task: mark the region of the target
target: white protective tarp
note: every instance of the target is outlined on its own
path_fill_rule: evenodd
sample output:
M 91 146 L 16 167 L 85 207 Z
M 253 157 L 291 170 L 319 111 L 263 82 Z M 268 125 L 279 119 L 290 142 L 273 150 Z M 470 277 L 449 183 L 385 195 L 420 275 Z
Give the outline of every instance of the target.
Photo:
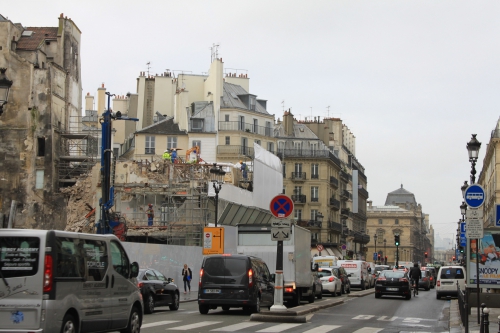
M 275 155 L 269 152 L 254 142 L 254 149 L 255 157 L 253 163 L 253 192 L 248 191 L 228 184 L 223 184 L 219 194 L 219 198 L 249 207 L 257 207 L 269 211 L 271 200 L 277 195 L 282 194 L 283 184 L 282 166 L 280 159 Z M 213 187 L 209 185 L 209 196 L 215 195 Z

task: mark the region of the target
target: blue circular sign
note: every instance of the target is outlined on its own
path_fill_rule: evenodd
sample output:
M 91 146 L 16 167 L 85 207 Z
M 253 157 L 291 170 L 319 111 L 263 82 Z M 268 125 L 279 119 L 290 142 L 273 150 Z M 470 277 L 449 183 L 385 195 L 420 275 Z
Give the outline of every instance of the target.
M 478 208 L 482 206 L 485 200 L 485 192 L 481 185 L 475 184 L 469 186 L 465 192 L 465 194 L 464 198 L 467 205 L 471 208 Z

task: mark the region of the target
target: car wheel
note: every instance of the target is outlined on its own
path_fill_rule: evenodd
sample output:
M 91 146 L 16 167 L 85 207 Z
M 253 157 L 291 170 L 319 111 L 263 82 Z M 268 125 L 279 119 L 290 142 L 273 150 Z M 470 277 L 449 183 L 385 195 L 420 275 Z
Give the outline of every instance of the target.
M 154 312 L 154 298 L 152 294 L 148 294 L 147 298 L 144 304 L 144 311 L 146 314 L 150 314 Z
M 129 320 L 128 325 L 126 329 L 119 331 L 122 333 L 140 333 L 141 323 L 141 316 L 139 311 L 135 305 L 132 309 Z
M 381 298 L 382 295 L 378 293 L 375 293 L 375 298 Z
M 429 285 L 428 287 L 427 287 L 423 290 L 428 291 L 430 290 L 430 289 Z
M 436 293 L 436 299 L 441 299 L 441 295 L 438 293 Z
M 223 311 L 229 311 L 230 307 L 228 306 L 223 306 L 221 307 Z
M 209 310 L 209 306 L 207 305 L 199 305 L 199 310 L 200 314 L 208 314 Z
M 408 293 L 410 294 L 406 295 L 405 299 L 408 300 L 412 299 L 411 298 L 411 293 Z
M 251 308 L 251 312 L 254 313 L 260 313 L 260 297 L 257 297 L 256 300 L 256 304 Z
M 313 288 L 310 295 L 309 294 L 308 301 L 310 303 L 314 303 L 315 299 L 315 297 L 316 291 L 314 287 Z
M 63 323 L 61 329 L 61 333 L 78 333 L 78 324 L 72 314 L 67 314 L 64 316 Z
M 174 292 L 174 299 L 173 304 L 169 305 L 169 308 L 171 311 L 175 311 L 179 309 L 179 307 L 180 297 L 178 292 Z
M 323 289 L 321 285 L 321 289 L 320 292 L 317 297 L 318 299 L 322 299 L 323 295 Z

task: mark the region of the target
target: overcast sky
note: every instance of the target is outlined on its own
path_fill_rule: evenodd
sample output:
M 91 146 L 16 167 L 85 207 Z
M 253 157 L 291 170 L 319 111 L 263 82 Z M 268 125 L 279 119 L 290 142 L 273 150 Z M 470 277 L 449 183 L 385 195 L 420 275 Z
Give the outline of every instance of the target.
M 168 69 L 178 74 L 181 70 L 199 74 L 207 72 L 211 60 L 210 47 L 216 44 L 228 72 L 248 73 L 251 93 L 268 101 L 268 111 L 281 118 L 285 106 L 299 119 L 312 116 L 340 117 L 356 136 L 356 157 L 365 168 L 370 198 L 374 205 L 384 205 L 387 194 L 401 186 L 413 193 L 441 237 L 454 238 L 462 200 L 460 188 L 470 175 L 466 144 L 474 132 L 482 144 L 478 166 L 479 173 L 491 133 L 499 117 L 500 53 L 500 1 L 372 1 L 306 1 L 302 0 L 198 1 L 148 1 L 2 0 L 0 14 L 26 26 L 57 26 L 60 12 L 71 18 L 82 32 L 81 52 L 83 93 L 94 93 L 103 82 L 110 93 L 136 92 L 136 79 L 140 71 L 147 71 L 146 63 L 151 62 L 150 74 L 162 73 Z

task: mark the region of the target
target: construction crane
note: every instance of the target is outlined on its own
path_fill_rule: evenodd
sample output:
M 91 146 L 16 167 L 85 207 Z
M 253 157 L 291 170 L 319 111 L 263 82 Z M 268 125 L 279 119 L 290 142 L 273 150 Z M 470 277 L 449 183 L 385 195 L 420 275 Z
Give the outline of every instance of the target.
M 110 104 L 111 97 L 116 95 L 106 92 L 108 96 L 108 108 L 103 114 L 102 118 L 99 119 L 102 130 L 101 165 L 101 180 L 102 196 L 99 202 L 101 214 L 100 219 L 97 224 L 97 228 L 96 232 L 100 234 L 109 234 L 113 233 L 113 227 L 115 226 L 115 222 L 111 221 L 109 211 L 114 204 L 114 187 L 111 183 L 111 163 L 113 150 L 112 147 L 112 120 L 125 120 L 138 121 L 138 118 L 130 118 L 121 114 L 120 110 L 113 114 Z

